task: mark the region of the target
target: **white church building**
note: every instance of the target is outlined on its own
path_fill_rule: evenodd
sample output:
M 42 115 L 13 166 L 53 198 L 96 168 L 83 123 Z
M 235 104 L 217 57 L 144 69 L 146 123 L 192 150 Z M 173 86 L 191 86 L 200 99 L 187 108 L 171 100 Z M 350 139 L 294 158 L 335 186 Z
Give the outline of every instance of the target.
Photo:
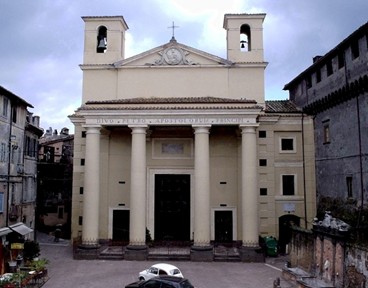
M 146 259 L 149 248 L 146 237 L 148 231 L 154 241 L 169 239 L 173 241 L 189 241 L 192 261 L 212 260 L 214 243 L 240 243 L 241 261 L 253 261 L 259 259 L 259 236 L 275 236 L 282 244 L 287 244 L 287 228 L 292 223 L 306 228 L 315 216 L 315 178 L 313 120 L 288 101 L 265 101 L 264 77 L 266 65 L 263 48 L 263 24 L 266 14 L 225 14 L 223 27 L 227 32 L 227 59 L 222 58 L 180 43 L 173 37 L 168 43 L 125 59 L 125 36 L 128 26 L 122 16 L 82 17 L 85 25 L 83 72 L 83 87 L 82 104 L 70 118 L 75 127 L 72 215 L 72 237 L 81 239 L 81 247 L 92 249 L 99 247 L 100 241 L 113 240 L 127 241 L 125 259 Z

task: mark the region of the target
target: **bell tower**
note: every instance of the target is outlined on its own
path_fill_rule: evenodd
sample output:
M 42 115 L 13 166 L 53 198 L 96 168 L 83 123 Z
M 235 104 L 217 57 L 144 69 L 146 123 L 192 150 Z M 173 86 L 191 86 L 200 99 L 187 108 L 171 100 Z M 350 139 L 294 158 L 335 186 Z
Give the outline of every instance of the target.
M 124 59 L 125 47 L 125 33 L 128 28 L 127 24 L 122 16 L 104 16 L 102 17 L 86 16 L 82 18 L 85 23 L 84 56 L 83 64 L 110 64 L 120 60 Z
M 263 24 L 266 14 L 225 14 L 223 27 L 227 32 L 227 59 L 233 62 L 261 63 L 264 62 L 263 47 Z

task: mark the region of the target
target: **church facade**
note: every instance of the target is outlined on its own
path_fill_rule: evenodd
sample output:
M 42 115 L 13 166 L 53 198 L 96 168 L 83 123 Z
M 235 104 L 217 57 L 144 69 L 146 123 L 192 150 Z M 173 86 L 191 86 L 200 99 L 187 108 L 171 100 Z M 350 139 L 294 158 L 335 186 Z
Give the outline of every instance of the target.
M 259 247 L 259 236 L 285 237 L 284 227 L 292 223 L 307 227 L 315 215 L 315 190 L 313 121 L 289 101 L 265 101 L 264 72 L 267 65 L 263 53 L 263 22 L 266 14 L 225 14 L 223 27 L 227 32 L 227 59 L 222 58 L 180 43 L 173 37 L 168 43 L 126 59 L 124 54 L 125 34 L 128 27 L 122 16 L 82 17 L 85 23 L 84 58 L 81 68 L 83 72 L 83 89 L 82 104 L 70 118 L 75 127 L 74 144 L 72 217 L 72 237 L 81 237 L 82 245 L 88 248 L 98 247 L 100 240 L 123 240 L 129 242 L 125 254 L 127 259 L 144 259 L 147 251 L 146 239 L 148 231 L 154 241 L 169 239 L 175 241 L 192 241 L 192 260 L 210 260 L 213 242 L 241 242 L 243 261 L 255 259 L 255 252 Z

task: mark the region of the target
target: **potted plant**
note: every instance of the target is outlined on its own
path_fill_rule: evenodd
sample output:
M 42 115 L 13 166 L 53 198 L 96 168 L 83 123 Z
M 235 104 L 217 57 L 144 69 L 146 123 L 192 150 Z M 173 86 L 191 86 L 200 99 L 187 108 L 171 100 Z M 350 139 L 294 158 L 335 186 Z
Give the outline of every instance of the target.
M 7 288 L 15 288 L 16 286 L 13 280 L 13 275 L 9 274 L 10 275 L 3 276 L 0 280 L 0 287 Z
M 32 241 L 28 240 L 24 243 L 23 258 L 27 261 L 32 261 L 32 260 L 40 255 L 40 250 L 39 243 L 35 241 Z
M 44 258 L 39 258 L 41 259 L 31 261 L 30 265 L 31 269 L 37 271 L 41 271 L 46 270 L 46 267 L 49 262 L 48 260 Z

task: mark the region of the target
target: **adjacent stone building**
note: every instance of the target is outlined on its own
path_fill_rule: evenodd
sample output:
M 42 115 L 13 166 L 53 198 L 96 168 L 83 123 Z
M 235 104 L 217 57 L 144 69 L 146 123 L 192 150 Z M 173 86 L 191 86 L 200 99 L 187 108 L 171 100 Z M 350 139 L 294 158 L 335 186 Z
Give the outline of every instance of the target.
M 74 135 L 70 134 L 68 128 L 61 129 L 60 133 L 50 127 L 41 138 L 39 143 L 38 182 L 37 215 L 38 219 L 37 228 L 42 231 L 46 232 L 55 231 L 56 228 L 62 230 L 62 238 L 70 238 L 71 214 L 72 180 L 73 164 L 73 153 Z
M 303 109 L 306 114 L 314 115 L 316 162 L 316 172 L 317 194 L 319 198 L 324 197 L 347 199 L 354 201 L 360 206 L 366 205 L 368 198 L 367 190 L 368 184 L 367 162 L 368 146 L 368 104 L 367 100 L 368 92 L 368 22 L 350 35 L 334 48 L 323 56 L 314 57 L 313 64 L 287 84 L 284 89 L 289 90 L 290 100 Z
M 8 251 L 13 239 L 23 236 L 32 240 L 34 236 L 33 232 L 35 225 L 35 215 L 37 184 L 37 157 L 38 139 L 43 134 L 43 130 L 39 126 L 39 117 L 31 115 L 33 114 L 27 110 L 34 107 L 30 103 L 1 86 L 0 87 L 0 196 L 0 272 L 4 272 L 4 262 L 3 245 L 7 245 Z M 10 235 L 14 232 L 17 236 Z M 7 236 L 13 236 L 7 239 Z
M 94 248 L 103 240 L 125 240 L 129 242 L 124 256 L 129 259 L 144 259 L 147 249 L 146 240 L 147 230 L 155 241 L 165 240 L 186 241 L 192 244 L 192 260 L 211 260 L 213 242 L 241 242 L 242 261 L 254 261 L 257 257 L 255 252 L 259 247 L 259 236 L 286 236 L 282 241 L 286 244 L 288 240 L 286 232 L 291 222 L 307 228 L 315 215 L 315 177 L 313 119 L 304 114 L 290 101 L 265 101 L 264 84 L 264 72 L 267 65 L 263 55 L 263 22 L 266 14 L 225 14 L 223 27 L 227 32 L 227 59 L 222 58 L 180 43 L 173 36 L 169 42 L 130 58 L 125 58 L 125 33 L 128 27 L 122 16 L 81 17 L 85 21 L 84 60 L 80 66 L 83 72 L 83 89 L 82 104 L 70 118 L 75 126 L 72 214 L 72 237 L 81 237 L 81 247 Z

